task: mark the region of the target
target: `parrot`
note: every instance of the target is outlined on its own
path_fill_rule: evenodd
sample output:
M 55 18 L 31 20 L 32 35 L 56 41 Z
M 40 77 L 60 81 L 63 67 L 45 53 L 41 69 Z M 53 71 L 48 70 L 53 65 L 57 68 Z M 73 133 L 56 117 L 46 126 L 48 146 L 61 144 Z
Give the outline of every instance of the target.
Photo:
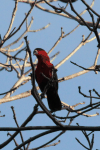
M 65 3 L 68 3 L 70 1 L 68 0 L 58 0 Z M 76 0 L 71 0 L 72 3 L 78 1 Z
M 57 69 L 55 69 L 53 64 L 50 61 L 50 59 L 46 51 L 41 48 L 37 48 L 33 51 L 33 55 L 35 55 L 37 57 L 38 61 L 37 66 L 35 70 L 35 77 L 39 87 L 42 93 L 43 92 L 45 88 L 46 90 L 45 95 L 46 94 L 47 95 L 47 99 L 49 107 L 51 111 L 56 111 L 61 110 L 62 107 L 60 97 L 59 99 L 58 90 L 58 79 L 56 71 L 57 73 Z M 50 83 L 50 80 L 54 81 L 51 83 L 53 84 L 47 84 Z M 46 86 L 48 85 L 50 86 L 46 89 Z

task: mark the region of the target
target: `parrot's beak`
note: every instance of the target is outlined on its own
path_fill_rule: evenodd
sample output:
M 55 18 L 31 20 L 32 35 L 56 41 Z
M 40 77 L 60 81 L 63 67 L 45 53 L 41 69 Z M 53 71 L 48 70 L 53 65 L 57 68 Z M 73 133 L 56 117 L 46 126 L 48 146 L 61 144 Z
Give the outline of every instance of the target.
M 34 50 L 33 55 L 37 55 L 38 53 L 38 51 L 36 50 Z

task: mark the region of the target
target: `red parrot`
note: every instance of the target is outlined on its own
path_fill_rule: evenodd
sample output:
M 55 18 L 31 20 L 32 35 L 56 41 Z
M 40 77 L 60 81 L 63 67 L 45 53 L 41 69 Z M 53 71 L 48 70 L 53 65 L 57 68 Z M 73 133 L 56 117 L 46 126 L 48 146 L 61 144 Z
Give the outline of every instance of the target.
M 33 53 L 35 56 L 36 54 L 37 60 L 38 58 L 38 63 L 36 68 L 35 73 L 36 80 L 39 86 L 41 91 L 43 92 L 46 85 L 48 84 L 49 80 L 47 78 L 51 79 L 52 78 L 57 81 L 58 80 L 57 75 L 55 70 L 56 70 L 53 65 L 54 64 L 50 63 L 50 59 L 45 50 L 44 50 L 40 48 L 36 48 Z M 49 87 L 46 92 L 49 108 L 53 111 L 61 110 L 62 107 L 60 99 L 58 93 L 58 82 L 52 82 L 54 83 L 50 86 Z M 47 77 L 42 76 L 44 75 Z
M 67 3 L 71 0 L 60 0 L 59 1 L 66 3 Z M 72 3 L 78 1 L 76 0 L 72 0 L 71 1 Z

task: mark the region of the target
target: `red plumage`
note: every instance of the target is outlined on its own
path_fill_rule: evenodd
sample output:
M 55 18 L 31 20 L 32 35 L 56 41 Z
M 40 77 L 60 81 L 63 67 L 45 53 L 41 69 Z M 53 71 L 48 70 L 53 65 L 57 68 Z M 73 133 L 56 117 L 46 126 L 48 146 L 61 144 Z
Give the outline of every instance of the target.
M 50 79 L 53 78 L 53 80 L 57 80 L 58 79 L 57 76 L 56 72 L 52 63 L 50 63 L 50 59 L 47 54 L 44 50 L 40 48 L 36 48 L 33 53 L 33 54 L 37 56 L 38 60 L 38 62 L 35 72 L 36 80 L 39 86 L 41 91 L 43 92 L 45 87 L 48 83 L 48 79 L 45 78 L 42 74 L 42 73 L 47 77 Z M 52 111 L 61 110 L 62 107 L 60 99 L 58 93 L 58 82 L 53 82 L 52 86 L 51 86 L 48 88 L 46 93 L 49 107 Z

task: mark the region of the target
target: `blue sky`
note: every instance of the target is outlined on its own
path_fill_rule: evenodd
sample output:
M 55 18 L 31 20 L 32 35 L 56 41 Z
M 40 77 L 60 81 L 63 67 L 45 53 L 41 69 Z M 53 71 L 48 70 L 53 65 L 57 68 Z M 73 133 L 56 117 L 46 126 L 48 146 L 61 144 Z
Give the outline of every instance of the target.
M 32 12 L 28 18 L 28 24 L 33 16 L 34 20 L 30 30 L 36 30 L 42 27 L 47 25 L 48 23 L 52 24 L 46 29 L 35 33 L 27 33 L 28 39 L 30 42 L 30 47 L 32 51 L 37 47 L 43 48 L 48 52 L 52 47 L 59 37 L 61 33 L 61 27 L 63 27 L 63 31 L 67 34 L 79 24 L 76 21 L 63 17 L 45 12 L 42 11 L 36 8 L 34 8 Z M 85 102 L 84 106 L 89 104 L 89 99 L 85 98 L 78 93 L 78 86 L 81 86 L 83 93 L 89 95 L 88 91 L 94 88 L 100 93 L 99 88 L 99 80 L 100 74 L 95 74 L 94 72 L 90 72 L 84 75 L 59 83 L 59 95 L 62 101 L 70 105 L 74 105 L 80 102 Z M 58 78 L 59 78 L 71 75 L 80 71 L 82 71 L 82 69 L 70 63 L 70 61 L 76 62 L 78 64 L 87 68 L 93 65 L 94 63 L 98 48 L 97 47 L 97 39 L 83 46 L 69 59 L 63 65 L 58 68 Z M 1 115 L 5 114 L 6 117 L 0 118 L 0 127 L 16 127 L 13 117 L 12 111 L 10 107 L 14 105 L 14 107 L 19 125 L 21 125 L 23 122 L 29 115 L 32 111 L 34 106 L 36 103 L 35 99 L 31 96 L 26 98 L 6 103 L 1 104 L 0 107 Z M 63 59 L 68 55 L 79 45 L 82 40 L 82 35 L 85 35 L 86 38 L 90 32 L 85 26 L 81 26 L 71 34 L 65 38 L 60 41 L 60 42 L 54 50 L 50 55 L 51 56 L 60 50 L 60 54 L 57 57 L 53 62 L 54 65 L 56 65 Z M 62 140 L 57 146 L 46 148 L 48 150 L 54 150 L 69 149 L 73 150 L 78 149 L 85 150 L 82 146 L 78 144 L 74 137 L 77 137 L 84 144 L 88 147 L 88 144 L 86 140 L 81 131 L 68 131 L 52 143 Z M 8 0 L 0 0 L 0 19 L 1 17 L 0 26 L 0 33 L 3 38 L 9 26 L 10 21 L 12 13 L 14 8 L 15 2 L 11 0 L 7 1 Z M 17 81 L 17 76 L 15 72 L 8 72 L 4 70 L 0 72 L 0 84 L 1 82 L 0 93 L 8 91 Z M 77 124 L 84 126 L 100 126 L 99 116 L 93 117 L 87 117 L 81 116 L 73 120 L 72 126 Z M 19 3 L 18 8 L 12 30 L 15 26 L 17 29 L 21 22 L 30 8 L 30 4 Z M 32 121 L 26 125 L 28 126 L 38 126 L 55 125 L 46 115 L 42 114 L 40 115 L 36 115 Z M 43 137 L 38 140 L 31 143 L 30 145 L 30 149 L 38 146 L 46 142 L 58 134 L 54 133 L 47 136 Z M 5 46 L 12 42 L 17 38 L 25 31 L 26 27 L 25 22 L 20 31 L 13 37 L 7 41 L 4 45 Z M 32 88 L 31 82 L 30 82 L 18 89 L 12 96 L 19 94 Z M 82 2 L 78 0 L 77 2 L 73 4 L 75 8 L 79 13 L 83 11 L 86 7 L 82 3 Z M 28 131 L 23 133 L 24 140 L 26 140 L 40 132 L 41 131 Z M 100 137 L 99 132 L 95 132 L 94 146 L 93 149 L 100 149 L 99 141 Z M 2 143 L 10 137 L 7 137 L 7 132 L 0 132 L 0 143 Z M 100 1 L 96 0 L 93 8 L 96 12 L 100 14 L 100 8 L 99 10 Z M 5 150 L 9 149 L 11 150 L 15 147 L 13 140 L 12 142 L 2 149 Z M 87 12 L 82 17 L 87 21 L 91 22 L 91 19 Z M 55 114 L 62 116 L 66 116 L 67 112 L 65 111 L 60 111 Z M 18 47 L 24 39 L 22 38 L 19 42 L 12 46 L 11 49 Z M 60 2 L 53 2 L 54 5 L 59 6 L 65 6 L 65 4 Z M 0 60 L 1 63 L 5 63 L 6 59 L 1 53 Z M 91 115 L 97 112 L 99 113 L 99 109 L 86 113 Z M 21 142 L 19 134 L 16 138 L 17 143 L 20 144 Z M 43 3 L 42 6 L 51 10 L 52 8 Z M 67 11 L 75 16 L 73 12 L 72 13 L 68 5 Z M 24 58 L 25 54 L 24 52 L 19 56 Z M 43 102 L 48 107 L 46 99 L 44 99 Z M 88 4 L 91 4 L 92 0 L 88 0 Z M 98 58 L 97 64 L 100 64 L 100 59 Z M 95 37 L 93 33 L 90 38 Z M 33 62 L 36 58 L 33 55 Z M 94 98 L 93 102 L 98 102 Z M 80 108 L 83 106 L 79 106 L 75 108 Z M 66 126 L 69 122 L 67 119 Z M 96 21 L 96 16 L 94 16 L 94 17 Z M 14 132 L 9 132 L 12 134 Z M 14 55 L 15 53 L 11 54 Z

